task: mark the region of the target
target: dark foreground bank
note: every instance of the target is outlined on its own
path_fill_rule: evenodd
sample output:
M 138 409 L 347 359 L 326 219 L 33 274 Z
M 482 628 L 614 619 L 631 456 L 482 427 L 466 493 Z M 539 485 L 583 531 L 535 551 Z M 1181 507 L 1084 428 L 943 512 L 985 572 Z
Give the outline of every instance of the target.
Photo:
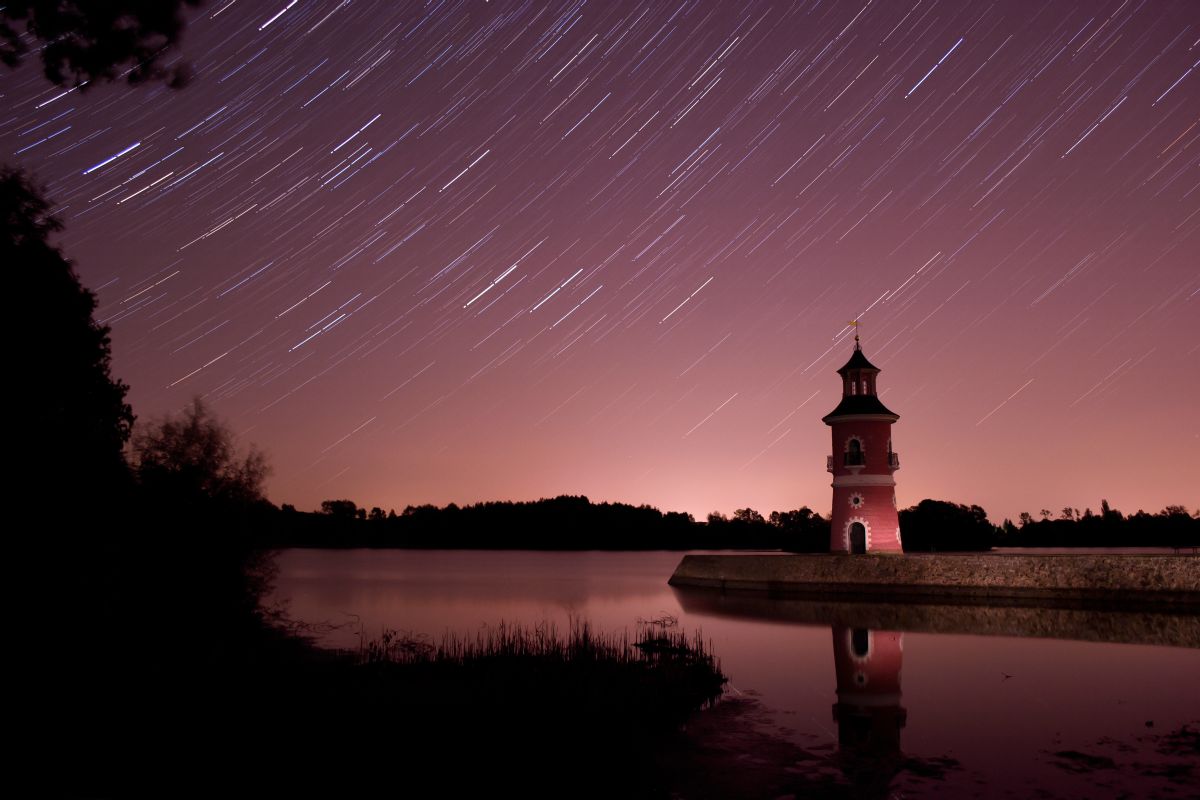
M 550 628 L 493 627 L 472 638 L 449 637 L 437 642 L 390 633 L 356 653 L 322 651 L 280 631 L 265 631 L 256 645 L 214 661 L 206 672 L 181 663 L 177 670 L 142 670 L 135 663 L 81 677 L 70 693 L 69 717 L 47 717 L 44 731 L 56 744 L 41 784 L 49 794 L 96 797 L 155 795 L 294 796 L 359 794 L 364 791 L 445 796 L 516 794 L 520 796 L 666 796 L 668 786 L 659 755 L 692 713 L 719 698 L 726 679 L 701 640 L 672 629 L 668 620 L 646 625 L 633 636 L 600 634 L 582 623 L 563 635 Z

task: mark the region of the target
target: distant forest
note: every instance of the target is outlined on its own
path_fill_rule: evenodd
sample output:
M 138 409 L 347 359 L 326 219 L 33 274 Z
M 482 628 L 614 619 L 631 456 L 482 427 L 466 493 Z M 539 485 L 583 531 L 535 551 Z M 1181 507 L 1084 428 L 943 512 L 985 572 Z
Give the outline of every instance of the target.
M 730 517 L 714 512 L 701 522 L 687 513 L 665 512 L 651 506 L 591 501 L 585 496 L 563 496 L 526 502 L 485 502 L 464 506 L 408 506 L 399 514 L 376 507 L 368 510 L 347 499 L 324 501 L 319 512 L 302 512 L 286 504 L 275 517 L 270 533 L 272 546 L 413 548 L 594 550 L 779 549 L 796 552 L 828 552 L 831 520 L 806 507 L 790 511 L 775 511 L 766 516 L 751 508 L 739 509 Z M 1065 507 L 1058 517 L 1043 509 L 1037 521 L 1028 512 L 1020 516 L 1018 525 L 1007 519 L 1000 525 L 993 524 L 982 507 L 928 499 L 899 512 L 903 543 L 907 552 L 981 551 L 996 547 L 1039 547 L 1200 546 L 1200 512 L 1190 513 L 1182 506 L 1170 506 L 1153 515 L 1142 511 L 1126 516 L 1102 501 L 1100 514 Z

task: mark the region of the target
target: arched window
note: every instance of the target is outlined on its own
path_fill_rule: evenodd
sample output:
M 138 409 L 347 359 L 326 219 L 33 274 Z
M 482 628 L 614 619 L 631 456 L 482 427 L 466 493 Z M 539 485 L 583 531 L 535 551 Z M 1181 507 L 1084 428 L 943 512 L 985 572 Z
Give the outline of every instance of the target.
M 845 457 L 845 466 L 861 466 L 865 465 L 865 459 L 864 454 L 860 440 L 856 438 L 851 438 L 848 444 L 848 448 Z

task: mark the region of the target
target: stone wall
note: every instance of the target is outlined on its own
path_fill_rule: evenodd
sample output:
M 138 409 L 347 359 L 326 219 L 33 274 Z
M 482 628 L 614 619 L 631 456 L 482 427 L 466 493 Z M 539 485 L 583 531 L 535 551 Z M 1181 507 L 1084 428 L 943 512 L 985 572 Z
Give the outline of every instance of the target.
M 1200 557 L 1187 555 L 1066 555 L 928 554 L 855 556 L 849 555 L 686 555 L 669 581 L 673 585 L 826 597 L 866 597 L 896 601 L 945 598 L 1070 600 L 1109 603 L 1119 606 L 1159 604 L 1200 607 Z

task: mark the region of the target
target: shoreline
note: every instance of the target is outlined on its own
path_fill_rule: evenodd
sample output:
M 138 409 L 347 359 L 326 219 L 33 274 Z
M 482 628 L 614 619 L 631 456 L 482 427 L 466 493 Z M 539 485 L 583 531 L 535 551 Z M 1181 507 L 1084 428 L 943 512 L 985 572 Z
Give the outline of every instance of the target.
M 827 555 L 685 555 L 668 582 L 670 586 L 822 599 L 881 601 L 896 603 L 971 603 L 1069 604 L 1083 607 L 1154 608 L 1200 612 L 1200 557 L 1189 555 L 1130 555 L 1074 554 L 1014 555 L 986 554 Z

